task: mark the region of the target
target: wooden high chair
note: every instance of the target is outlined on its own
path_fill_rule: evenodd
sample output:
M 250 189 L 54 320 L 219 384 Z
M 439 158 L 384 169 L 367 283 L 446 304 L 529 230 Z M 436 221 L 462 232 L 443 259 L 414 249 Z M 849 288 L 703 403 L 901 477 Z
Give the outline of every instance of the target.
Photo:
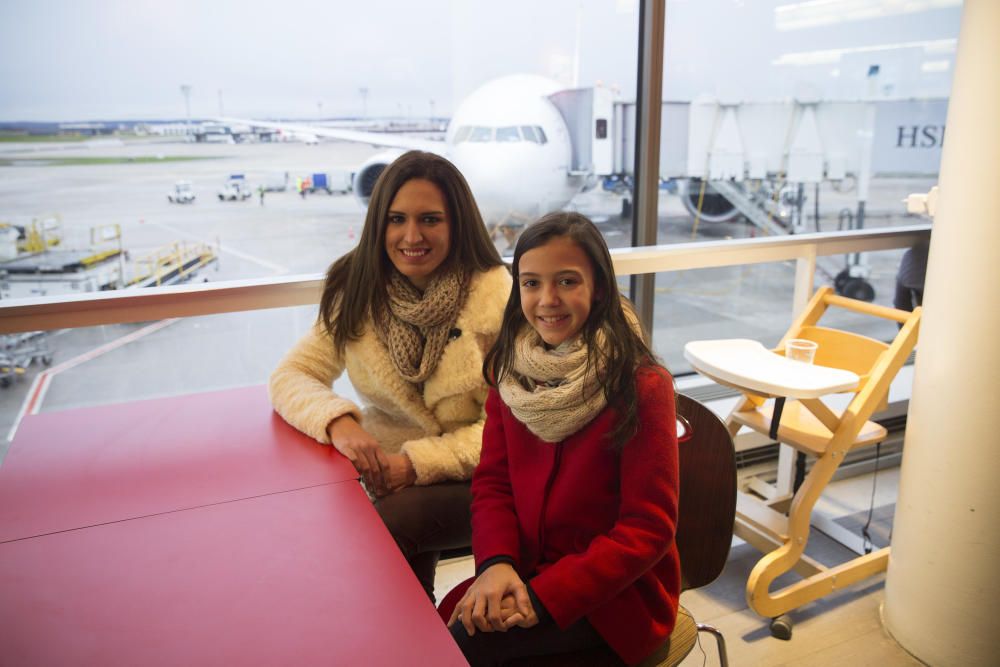
M 725 421 L 733 436 L 744 425 L 817 459 L 794 493 L 766 500 L 742 491 L 738 493 L 735 533 L 765 554 L 752 570 L 746 586 L 748 605 L 757 613 L 772 618 L 771 634 L 787 640 L 791 635 L 791 622 L 782 614 L 886 569 L 890 550 L 888 546 L 829 568 L 804 555 L 813 507 L 850 449 L 882 442 L 888 433 L 881 425 L 868 421 L 874 412 L 885 408 L 890 384 L 916 344 L 921 308 L 911 313 L 838 296 L 828 287 L 821 288 L 815 295 L 772 352 L 756 341 L 740 340 L 693 341 L 685 346 L 685 356 L 696 370 L 722 384 L 741 390 L 742 397 Z M 818 326 L 818 321 L 830 306 L 898 322 L 902 325 L 891 345 L 851 332 Z M 813 366 L 784 358 L 785 341 L 799 337 L 817 342 L 818 346 Z M 772 593 L 769 589 L 775 579 L 794 568 L 804 579 Z M 837 393 L 851 394 L 845 409 L 832 409 L 821 397 Z

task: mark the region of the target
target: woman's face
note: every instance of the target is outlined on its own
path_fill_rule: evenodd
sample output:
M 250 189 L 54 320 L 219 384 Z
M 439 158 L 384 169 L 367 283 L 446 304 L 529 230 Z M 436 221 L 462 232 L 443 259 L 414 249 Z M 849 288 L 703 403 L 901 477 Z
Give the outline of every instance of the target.
M 431 181 L 417 178 L 407 181 L 397 192 L 389 208 L 385 239 L 385 249 L 394 267 L 421 291 L 426 288 L 432 275 L 449 255 L 451 223 L 444 196 L 439 187 Z

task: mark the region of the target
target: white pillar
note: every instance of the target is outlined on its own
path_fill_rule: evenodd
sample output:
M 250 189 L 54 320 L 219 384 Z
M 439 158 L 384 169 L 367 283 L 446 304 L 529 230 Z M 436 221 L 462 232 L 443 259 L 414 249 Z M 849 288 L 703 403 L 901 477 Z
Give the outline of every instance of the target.
M 1000 3 L 995 0 L 965 0 L 940 173 L 940 195 L 931 243 L 912 397 L 909 412 L 883 611 L 888 630 L 905 649 L 929 666 L 997 665 L 1000 638 L 1000 427 L 1000 183 Z

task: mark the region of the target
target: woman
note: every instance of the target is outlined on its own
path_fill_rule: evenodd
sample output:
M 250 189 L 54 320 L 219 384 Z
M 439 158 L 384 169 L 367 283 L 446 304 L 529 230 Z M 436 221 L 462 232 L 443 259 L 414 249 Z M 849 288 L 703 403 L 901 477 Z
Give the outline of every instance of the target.
M 327 273 L 316 326 L 288 352 L 270 378 L 270 397 L 276 411 L 291 425 L 322 443 L 330 443 L 352 462 L 375 501 L 375 506 L 432 601 L 435 568 L 441 551 L 470 544 L 470 477 L 479 460 L 487 387 L 480 371 L 486 352 L 495 342 L 511 278 L 487 232 L 466 180 L 450 162 L 434 154 L 410 151 L 387 167 L 375 185 L 358 247 L 334 262 Z M 333 393 L 331 384 L 345 369 L 365 408 Z

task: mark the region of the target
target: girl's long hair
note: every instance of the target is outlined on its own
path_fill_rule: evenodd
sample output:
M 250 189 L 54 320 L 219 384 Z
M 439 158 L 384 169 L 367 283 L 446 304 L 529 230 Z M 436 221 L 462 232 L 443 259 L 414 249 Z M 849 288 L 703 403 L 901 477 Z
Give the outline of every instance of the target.
M 393 267 L 385 249 L 385 232 L 390 206 L 400 188 L 411 179 L 424 179 L 435 183 L 444 196 L 450 228 L 450 246 L 448 255 L 439 269 L 447 270 L 453 266 L 462 266 L 471 273 L 502 265 L 502 261 L 487 231 L 475 200 L 465 179 L 455 166 L 444 158 L 427 152 L 408 151 L 386 167 L 375 184 L 368 207 L 363 231 L 356 247 L 332 263 L 327 272 L 320 303 L 319 320 L 333 339 L 336 348 L 340 354 L 349 340 L 356 340 L 361 336 L 369 316 L 378 317 L 387 309 L 388 296 L 386 287 Z
M 662 365 L 633 326 L 625 312 L 626 307 L 635 319 L 634 310 L 626 298 L 619 293 L 611 259 L 606 243 L 595 225 L 585 216 L 572 212 L 554 212 L 546 215 L 526 228 L 517 242 L 512 263 L 513 282 L 497 341 L 485 357 L 483 372 L 487 383 L 494 388 L 513 370 L 516 338 L 527 322 L 522 310 L 519 286 L 519 265 L 521 257 L 528 251 L 546 244 L 554 238 L 567 237 L 585 252 L 593 269 L 595 299 L 581 332 L 588 351 L 587 360 L 588 370 L 597 369 L 607 404 L 617 411 L 619 419 L 609 436 L 613 449 L 620 450 L 639 430 L 636 373 L 640 366 L 658 367 L 662 369 Z M 605 343 L 602 347 L 596 343 L 598 331 L 603 332 Z

